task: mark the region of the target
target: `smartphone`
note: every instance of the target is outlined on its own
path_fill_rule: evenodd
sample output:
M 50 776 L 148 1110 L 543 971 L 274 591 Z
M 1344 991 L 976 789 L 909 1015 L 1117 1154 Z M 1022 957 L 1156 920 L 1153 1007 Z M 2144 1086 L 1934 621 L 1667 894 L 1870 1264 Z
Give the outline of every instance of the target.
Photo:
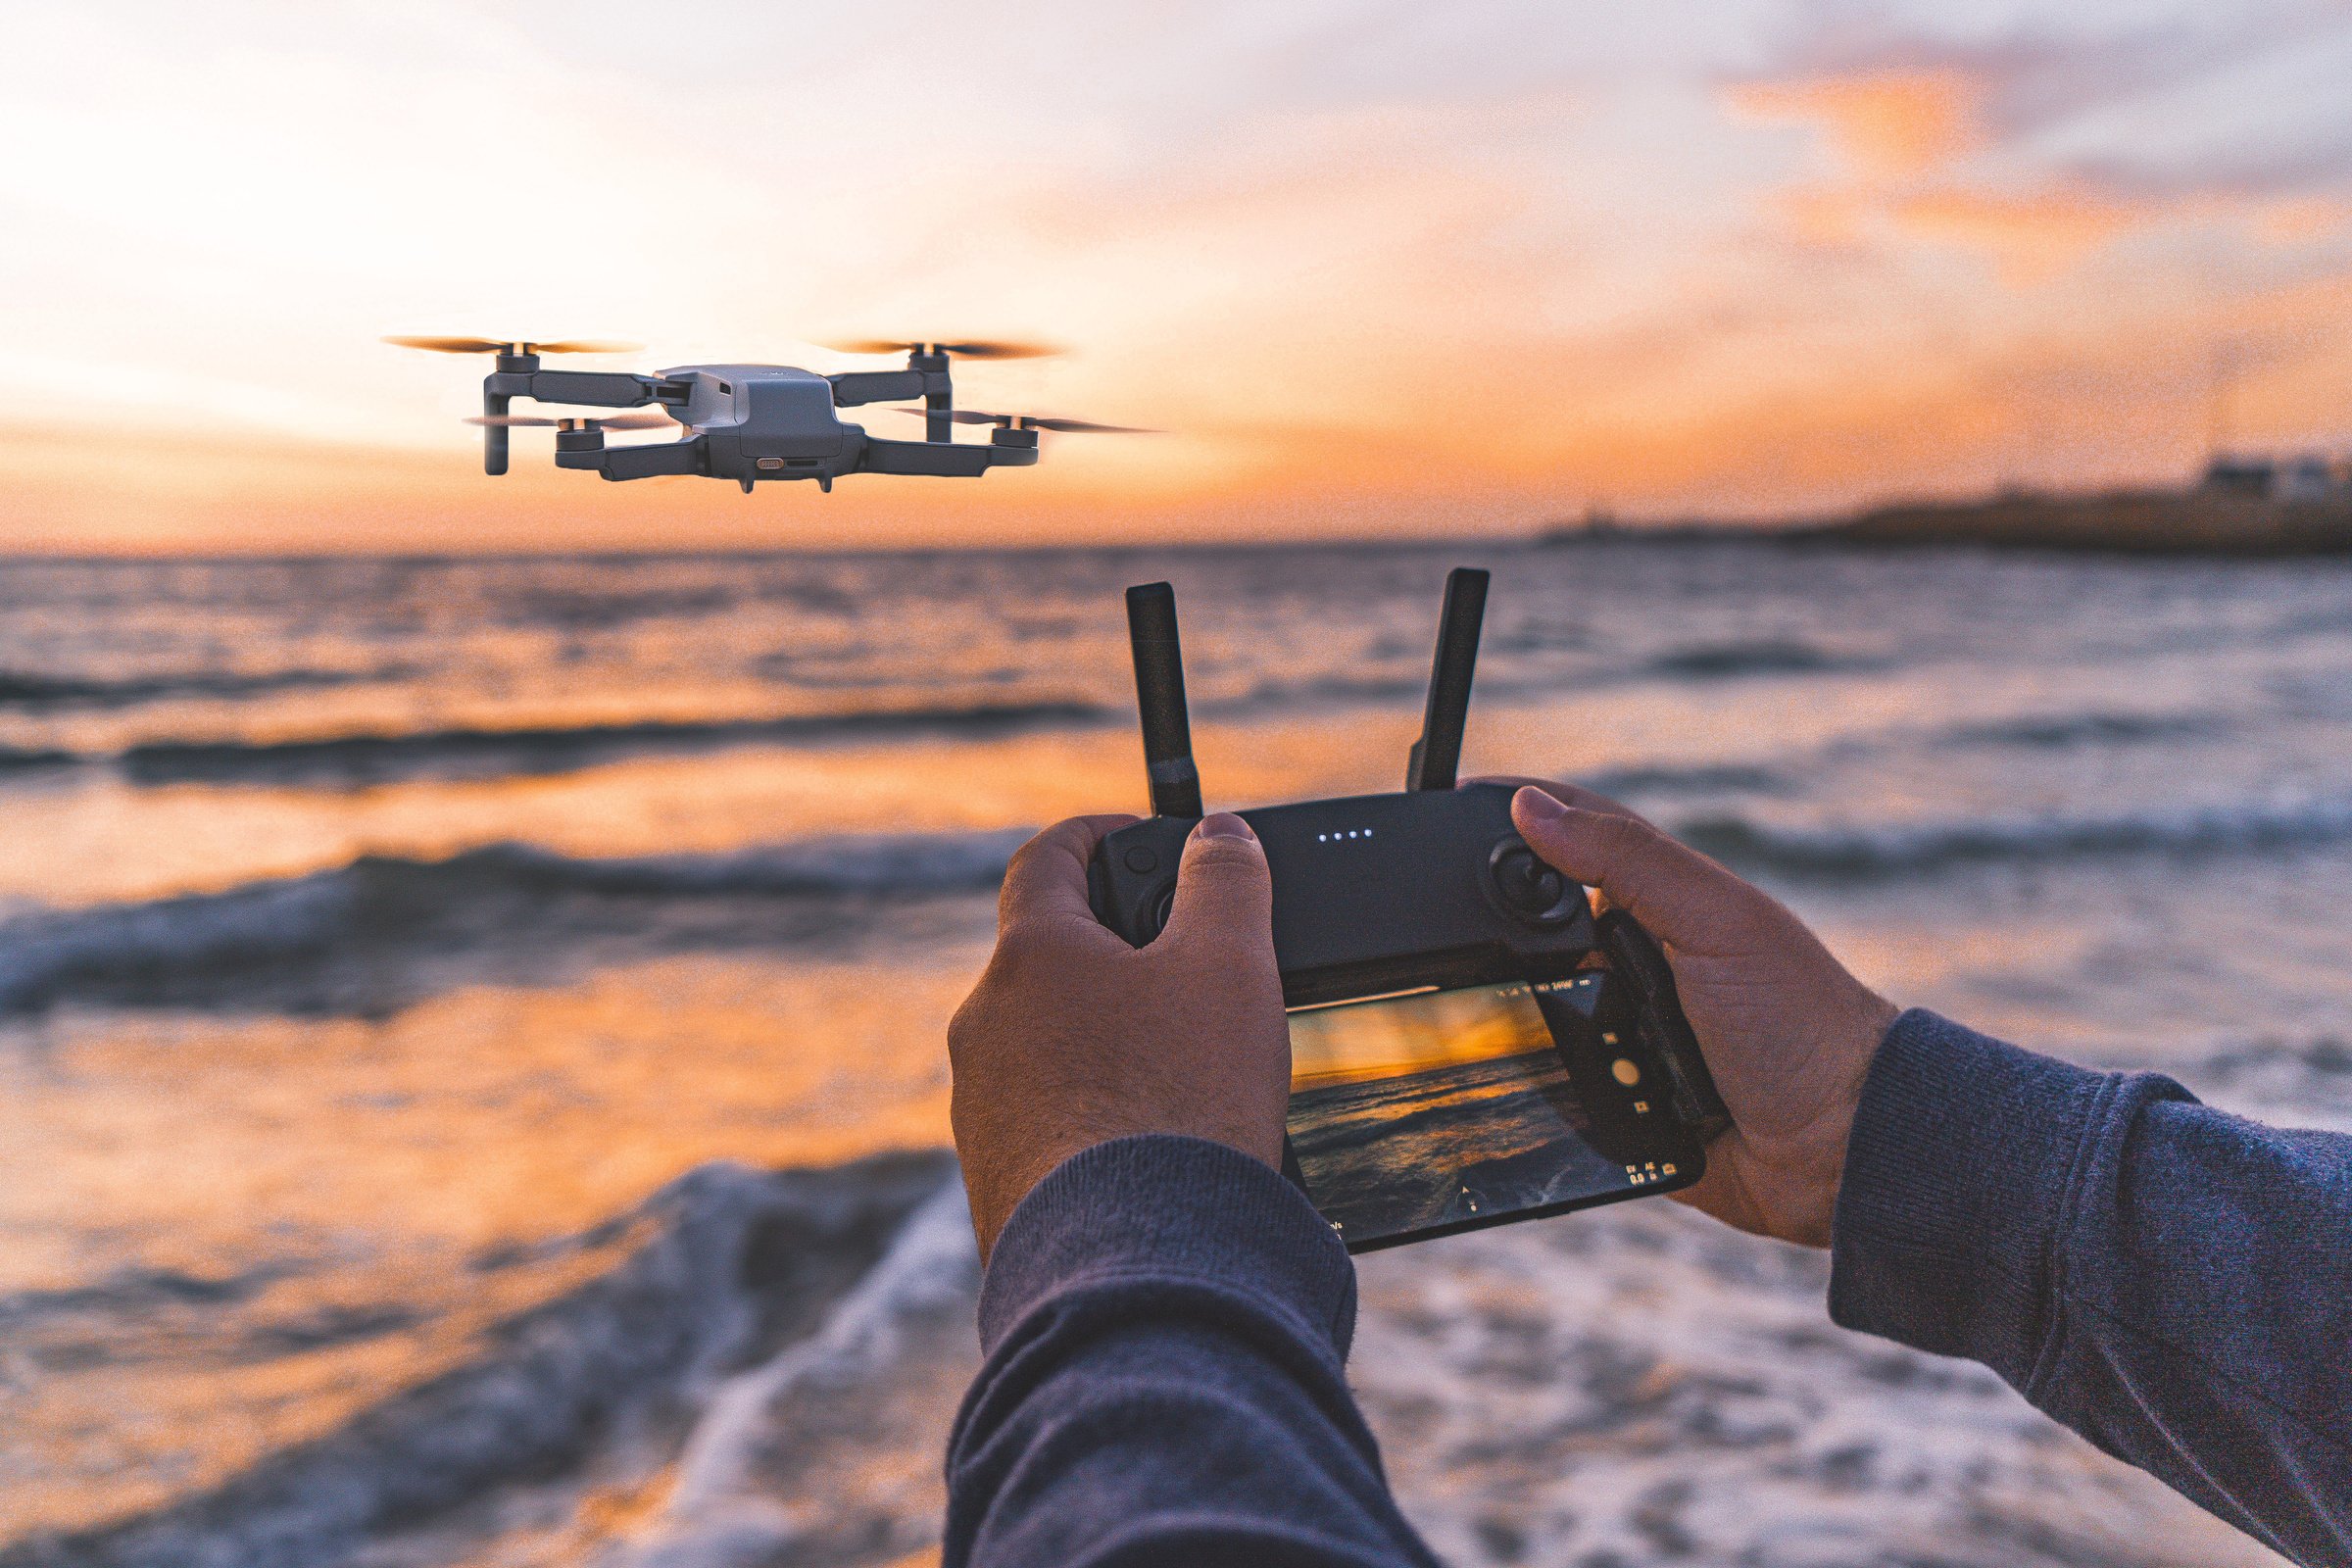
M 1293 1008 L 1288 1015 L 1294 1064 L 1285 1167 L 1352 1253 L 1686 1187 L 1703 1173 L 1703 1145 L 1674 1114 L 1666 1081 L 1634 1028 L 1633 999 L 1596 953 L 1573 973 L 1381 995 Z

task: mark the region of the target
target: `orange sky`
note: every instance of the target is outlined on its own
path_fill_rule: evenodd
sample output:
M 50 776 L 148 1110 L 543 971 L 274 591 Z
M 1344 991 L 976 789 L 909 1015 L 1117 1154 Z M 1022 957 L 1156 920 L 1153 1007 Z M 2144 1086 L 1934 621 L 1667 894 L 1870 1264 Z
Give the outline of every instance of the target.
M 1290 1019 L 1294 1087 L 1316 1087 L 1460 1065 L 1547 1048 L 1551 1038 L 1535 1002 L 1524 993 L 1498 999 L 1491 988 L 1483 987 L 1293 1012 Z
M 97 3 L 23 15 L 0 70 L 0 551 L 325 550 L 904 544 L 1509 531 L 1599 505 L 1633 517 L 1799 514 L 1883 495 L 2177 478 L 2203 456 L 2217 360 L 2236 367 L 2227 418 L 2241 443 L 2352 446 L 2352 10 L 2338 1 L 2232 8 L 2093 7 L 2062 19 L 1992 3 L 1882 8 L 1507 4 L 971 8 L 911 0 L 871 8 L 572 6 L 248 4 L 206 9 Z M 847 478 L 835 492 L 681 480 L 618 486 L 550 468 L 544 435 L 521 431 L 509 478 L 482 476 L 467 413 L 482 365 L 380 347 L 382 332 L 630 335 L 650 345 L 637 368 L 713 359 L 851 368 L 810 336 L 1036 334 L 1076 346 L 1067 360 L 967 368 L 964 402 L 1167 427 L 1157 438 L 1049 438 L 1044 464 L 968 482 Z

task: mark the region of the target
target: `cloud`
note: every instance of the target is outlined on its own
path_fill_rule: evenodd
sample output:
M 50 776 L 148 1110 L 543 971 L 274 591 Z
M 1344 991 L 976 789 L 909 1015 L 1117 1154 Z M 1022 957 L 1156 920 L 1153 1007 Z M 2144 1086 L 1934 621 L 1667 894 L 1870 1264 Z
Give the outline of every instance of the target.
M 1760 120 L 1791 120 L 1819 125 L 1853 171 L 1872 178 L 1899 178 L 1919 175 L 1945 165 L 1975 147 L 1982 138 L 1977 122 L 1978 84 L 1955 69 L 1918 71 L 1875 71 L 1851 75 L 1740 83 L 1728 88 L 1727 99 L 1738 113 Z
M 2020 194 L 1962 189 L 1930 190 L 1899 199 L 1891 208 L 1894 220 L 1907 234 L 1965 247 L 1987 256 L 2013 286 L 2029 286 L 2058 276 L 2128 230 L 2153 220 L 2148 208 L 2082 190 L 2050 187 Z

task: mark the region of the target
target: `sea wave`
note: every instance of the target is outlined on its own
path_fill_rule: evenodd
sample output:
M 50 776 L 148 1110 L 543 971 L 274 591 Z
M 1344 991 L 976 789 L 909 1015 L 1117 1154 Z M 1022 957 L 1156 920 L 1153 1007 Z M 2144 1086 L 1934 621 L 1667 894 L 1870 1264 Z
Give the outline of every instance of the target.
M 2034 749 L 2117 746 L 2199 738 L 2225 733 L 2231 722 L 2226 714 L 2204 712 L 2150 712 L 2085 710 L 2074 712 L 2023 715 L 1952 725 L 1934 734 L 1932 743 L 1958 748 L 1989 747 Z
M 412 666 L 400 665 L 371 669 L 345 670 L 298 668 L 251 673 L 220 670 L 183 670 L 119 677 L 0 668 L 0 708 L 38 710 L 57 708 L 117 708 L 175 698 L 243 698 L 295 689 L 336 686 L 405 678 L 416 672 Z
M 796 901 L 854 895 L 887 899 L 982 891 L 995 887 L 1027 829 L 983 832 L 832 837 L 704 855 L 581 858 L 527 845 L 496 844 L 437 860 L 371 856 L 307 875 L 146 903 L 27 914 L 0 924 L 0 1014 L 29 1012 L 72 999 L 148 1005 L 227 1003 L 314 1011 L 377 1011 L 409 1002 L 424 978 L 388 976 L 379 960 L 390 947 L 429 956 L 450 948 L 473 950 L 503 931 L 527 931 L 542 951 L 615 925 L 612 910 L 566 910 L 565 901 L 633 901 L 635 917 L 617 923 L 645 924 L 643 904 L 713 899 Z M 774 935 L 767 928 L 742 928 L 747 941 Z
M 897 1561 L 935 1543 L 944 1500 L 935 1454 L 962 1390 L 978 1366 L 972 1322 L 980 1270 L 961 1184 L 950 1181 L 906 1219 L 890 1249 L 836 1304 L 820 1330 L 720 1386 L 707 1403 L 679 1458 L 662 1515 L 645 1526 L 614 1568 L 731 1568 L 754 1562 Z
M 1792 781 L 1781 771 L 1756 763 L 1725 762 L 1721 763 L 1664 764 L 1632 763 L 1584 774 L 1574 781 L 1604 796 L 1646 797 L 1728 793 L 1777 795 L 1790 792 Z
M 1027 729 L 1092 726 L 1109 721 L 1110 710 L 1090 702 L 1055 699 L 862 710 L 735 720 L 652 721 L 527 728 L 458 728 L 407 733 L 334 736 L 283 741 L 152 741 L 86 761 L 112 761 L 135 783 L 258 782 L 354 787 L 412 778 L 539 775 L 573 771 L 632 755 L 702 752 L 747 745 L 949 735 L 988 738 Z
M 658 1464 L 677 1446 L 676 1412 L 662 1429 L 662 1405 L 693 1404 L 735 1369 L 790 1359 L 855 1358 L 868 1342 L 879 1305 L 870 1283 L 919 1272 L 893 1263 L 908 1250 L 937 1272 L 938 1225 L 910 1222 L 959 1198 L 952 1158 L 942 1152 L 884 1155 L 834 1169 L 768 1172 L 724 1163 L 692 1170 L 597 1234 L 632 1229 L 645 1238 L 600 1277 L 484 1333 L 476 1356 L 455 1370 L 369 1407 L 325 1436 L 285 1449 L 220 1486 L 143 1515 L 74 1534 L 38 1536 L 0 1545 L 0 1568 L 309 1568 L 510 1488 L 539 1486 L 595 1458 L 626 1464 L 610 1450 L 633 1437 Z
M 1690 680 L 1723 679 L 1764 675 L 1823 673 L 1875 667 L 1875 662 L 1836 652 L 1805 641 L 1787 638 L 1761 638 L 1696 644 L 1668 651 L 1649 660 L 1643 668 L 1651 675 Z
M 2352 1131 L 2352 1042 L 2335 1033 L 2299 1037 L 2267 1036 L 2228 1042 L 2207 1053 L 2202 1059 L 2181 1065 L 2180 1074 L 2200 1096 L 2230 1109 L 2281 1124 Z
M 1931 872 L 1968 863 L 2157 853 L 2197 854 L 2247 852 L 2352 839 L 2352 798 L 2324 798 L 2273 803 L 2230 803 L 2104 813 L 1957 820 L 1889 826 L 1796 828 L 1768 825 L 1738 814 L 1699 814 L 1670 823 L 1677 836 L 1737 867 L 1804 875 L 1853 878 L 1886 877 Z
M 73 766 L 84 760 L 73 754 L 53 749 L 24 748 L 0 745 L 0 773 L 35 770 L 47 770 Z

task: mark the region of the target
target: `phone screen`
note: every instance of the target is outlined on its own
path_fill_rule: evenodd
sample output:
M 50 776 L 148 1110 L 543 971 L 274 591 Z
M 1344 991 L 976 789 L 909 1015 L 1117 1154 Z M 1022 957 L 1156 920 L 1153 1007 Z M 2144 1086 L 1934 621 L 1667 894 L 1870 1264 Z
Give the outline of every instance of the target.
M 1596 969 L 1550 981 L 1499 983 L 1301 1007 L 1289 1013 L 1294 1072 L 1288 1119 L 1292 1174 L 1351 1251 L 1558 1210 L 1694 1180 L 1700 1158 L 1694 1143 L 1667 1111 L 1664 1089 L 1637 1047 L 1606 971 Z

